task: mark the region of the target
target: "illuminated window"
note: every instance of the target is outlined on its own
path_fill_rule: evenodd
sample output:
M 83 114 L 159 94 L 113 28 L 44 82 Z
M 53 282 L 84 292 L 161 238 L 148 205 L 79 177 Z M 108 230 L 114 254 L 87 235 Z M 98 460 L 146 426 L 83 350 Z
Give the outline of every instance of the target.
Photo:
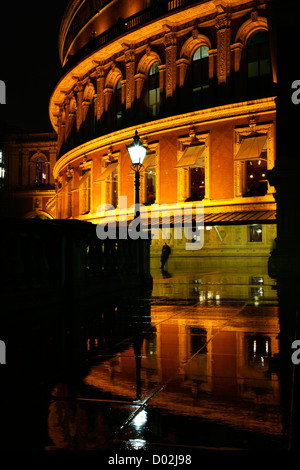
M 190 189 L 191 193 L 190 200 L 201 200 L 204 198 L 205 194 L 205 171 L 204 167 L 198 167 L 194 168 L 190 168 Z
M 205 196 L 205 143 L 199 141 L 195 136 L 191 143 L 186 146 L 175 168 L 178 169 L 183 168 L 185 173 L 184 178 L 186 182 L 186 194 L 185 201 L 193 201 L 202 200 Z
M 148 76 L 148 107 L 150 111 L 150 116 L 158 116 L 160 109 L 160 99 L 159 76 L 159 61 L 155 61 L 150 68 Z
M 246 191 L 244 195 L 245 197 L 250 196 L 264 196 L 267 192 L 268 185 L 266 177 L 267 163 L 266 159 L 263 160 L 251 161 L 246 162 L 245 175 L 245 179 Z
M 197 48 L 193 55 L 192 60 L 192 83 L 193 99 L 195 104 L 199 104 L 204 98 L 204 93 L 209 87 L 208 61 L 208 52 L 209 48 L 206 46 L 202 46 Z
M 236 162 L 239 162 L 240 176 L 240 192 L 243 197 L 265 196 L 268 190 L 267 171 L 267 135 L 254 133 L 242 139 L 239 149 L 235 158 Z
M 46 172 L 46 161 L 44 157 L 39 157 L 36 161 L 36 185 L 39 186 L 46 184 L 47 177 Z
M 262 225 L 252 225 L 254 226 L 250 226 L 249 231 L 250 229 L 250 236 L 249 241 L 252 242 L 262 242 Z

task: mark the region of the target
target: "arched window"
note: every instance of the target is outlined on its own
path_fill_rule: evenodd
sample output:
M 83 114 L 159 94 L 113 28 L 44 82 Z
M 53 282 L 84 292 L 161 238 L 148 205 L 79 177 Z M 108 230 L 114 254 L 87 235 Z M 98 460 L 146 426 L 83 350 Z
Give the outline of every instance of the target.
M 192 57 L 192 83 L 193 99 L 197 104 L 202 101 L 205 90 L 208 90 L 209 86 L 209 81 L 208 52 L 209 48 L 206 46 L 201 46 L 197 48 Z
M 158 116 L 160 109 L 160 99 L 159 76 L 159 62 L 157 61 L 151 65 L 148 75 L 148 105 L 150 112 L 150 116 Z
M 271 64 L 269 43 L 267 31 L 259 31 L 250 36 L 247 42 L 247 46 L 246 50 L 247 56 L 247 73 L 248 87 L 252 88 L 253 90 L 262 89 L 262 87 L 266 86 L 270 83 L 271 73 Z
M 44 157 L 39 157 L 36 161 L 36 185 L 39 186 L 46 184 L 47 177 L 46 172 L 46 161 Z

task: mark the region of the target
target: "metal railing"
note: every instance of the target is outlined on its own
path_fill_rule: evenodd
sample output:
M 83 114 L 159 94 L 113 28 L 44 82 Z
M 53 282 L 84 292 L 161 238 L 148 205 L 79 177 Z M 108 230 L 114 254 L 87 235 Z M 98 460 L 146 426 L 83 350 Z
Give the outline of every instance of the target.
M 102 47 L 118 37 L 132 30 L 178 9 L 201 2 L 194 0 L 169 0 L 171 1 L 159 2 L 155 2 L 154 5 L 125 19 L 119 18 L 117 23 L 109 29 L 95 38 L 91 38 L 89 42 L 79 50 L 79 51 L 69 58 L 64 68 L 64 72 L 65 72 L 85 56 L 100 47 Z M 65 57 L 72 41 L 82 28 L 82 16 L 79 11 L 72 22 L 66 37 L 63 49 L 63 57 Z M 94 16 L 97 10 L 91 12 L 90 17 L 86 18 L 86 22 Z

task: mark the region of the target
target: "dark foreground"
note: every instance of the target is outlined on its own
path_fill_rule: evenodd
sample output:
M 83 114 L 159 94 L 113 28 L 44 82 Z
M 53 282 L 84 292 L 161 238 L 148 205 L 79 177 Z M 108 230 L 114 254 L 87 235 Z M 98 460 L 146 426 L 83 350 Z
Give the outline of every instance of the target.
M 43 365 L 36 354 L 38 366 L 32 368 L 26 359 L 26 349 L 19 357 L 19 369 L 15 375 L 9 368 L 9 354 L 2 377 L 6 384 L 2 398 L 2 410 L 6 415 L 6 429 L 1 448 L 44 450 L 95 450 L 107 452 L 112 464 L 141 464 L 123 461 L 123 452 L 140 450 L 168 454 L 168 465 L 182 464 L 191 452 L 205 450 L 286 450 L 292 446 L 294 431 L 291 425 L 291 399 L 294 383 L 291 379 L 294 368 L 282 370 L 280 334 L 280 312 L 275 284 L 267 275 L 254 268 L 244 270 L 231 268 L 194 273 L 153 271 L 153 291 L 138 299 L 123 296 L 102 304 L 91 313 L 82 312 L 83 318 L 89 316 L 88 324 L 83 320 L 82 325 L 80 359 L 76 366 L 56 367 L 55 357 L 52 368 L 45 364 L 46 372 L 42 374 Z M 292 349 L 285 354 L 291 364 Z

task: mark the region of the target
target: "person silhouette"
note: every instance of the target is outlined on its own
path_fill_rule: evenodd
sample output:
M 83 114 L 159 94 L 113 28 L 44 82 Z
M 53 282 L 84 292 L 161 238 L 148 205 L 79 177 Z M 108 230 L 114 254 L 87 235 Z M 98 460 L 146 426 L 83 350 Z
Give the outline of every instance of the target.
M 160 262 L 161 260 L 161 269 L 163 269 L 166 262 L 170 254 L 171 250 L 171 249 L 167 244 L 166 242 L 165 242 L 162 248 L 161 257 Z

